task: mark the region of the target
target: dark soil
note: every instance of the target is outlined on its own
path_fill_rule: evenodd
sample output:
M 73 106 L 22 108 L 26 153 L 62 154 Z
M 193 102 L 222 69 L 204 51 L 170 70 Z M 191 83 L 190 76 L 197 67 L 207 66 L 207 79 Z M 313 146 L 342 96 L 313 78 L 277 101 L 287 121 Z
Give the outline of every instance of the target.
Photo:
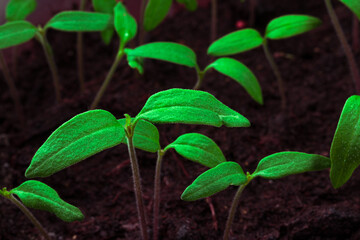
M 328 155 L 333 135 L 345 100 L 355 92 L 345 57 L 331 25 L 323 1 L 259 1 L 254 28 L 263 31 L 268 21 L 283 14 L 297 13 L 315 15 L 323 20 L 321 27 L 309 33 L 286 40 L 272 41 L 270 45 L 284 78 L 288 100 L 288 110 L 282 114 L 275 78 L 260 48 L 235 57 L 252 69 L 261 84 L 264 97 L 264 106 L 257 105 L 236 82 L 212 71 L 207 75 L 202 89 L 211 93 L 227 105 L 246 116 L 253 125 L 249 128 L 235 129 L 200 126 L 166 125 L 159 126 L 161 143 L 164 147 L 183 133 L 198 132 L 211 137 L 220 147 L 229 161 L 236 161 L 247 171 L 252 172 L 260 159 L 273 153 L 287 150 Z M 51 76 L 41 48 L 36 41 L 28 43 L 18 60 L 17 84 L 25 109 L 28 125 L 23 133 L 20 129 L 5 81 L 0 80 L 0 187 L 14 188 L 25 180 L 24 173 L 34 154 L 54 129 L 76 114 L 86 111 L 102 82 L 113 60 L 117 45 L 117 39 L 109 46 L 102 45 L 98 34 L 85 34 L 86 93 L 79 94 L 76 67 L 75 34 L 49 31 L 49 41 L 53 45 L 61 79 L 63 102 L 56 105 Z M 358 168 L 348 183 L 338 190 L 332 189 L 328 171 L 307 173 L 276 180 L 256 179 L 245 189 L 234 221 L 232 239 L 360 239 L 360 172 Z M 114 239 L 139 239 L 140 235 L 126 145 L 122 145 L 102 152 L 78 164 L 47 178 L 41 180 L 56 189 L 62 198 L 80 208 L 86 216 L 83 222 L 65 223 L 49 213 L 31 210 L 55 239 L 85 239 L 89 240 Z M 162 176 L 160 239 L 221 239 L 229 208 L 236 188 L 232 187 L 210 198 L 216 214 L 215 221 L 210 210 L 210 204 L 204 200 L 185 202 L 180 199 L 181 192 L 206 168 L 195 164 L 170 151 L 165 155 Z M 118 70 L 100 106 L 121 119 L 125 113 L 135 116 L 151 94 L 170 88 L 192 88 L 196 79 L 193 69 L 162 62 L 148 60 L 144 76 L 140 76 L 123 61 Z M 172 41 L 185 44 L 194 49 L 201 67 L 206 66 L 212 59 L 205 54 L 209 43 L 210 9 L 204 6 L 195 12 L 179 11 L 147 36 L 147 41 Z M 6 200 L 0 199 L 0 239 L 39 239 L 38 232 L 19 210 Z M 241 4 L 239 0 L 219 1 L 219 37 L 234 30 L 238 20 L 248 21 L 248 4 Z M 151 225 L 153 183 L 156 155 L 138 151 L 149 229 Z M 333 3 L 350 42 L 352 17 L 348 9 L 338 2 Z M 9 57 L 12 51 L 5 51 Z

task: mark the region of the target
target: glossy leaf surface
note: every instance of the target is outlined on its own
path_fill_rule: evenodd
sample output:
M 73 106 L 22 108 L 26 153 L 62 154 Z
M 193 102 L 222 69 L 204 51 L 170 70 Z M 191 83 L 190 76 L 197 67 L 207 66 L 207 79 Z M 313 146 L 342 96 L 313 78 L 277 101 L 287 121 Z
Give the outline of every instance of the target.
M 239 186 L 247 182 L 247 178 L 240 165 L 234 162 L 225 162 L 220 164 L 215 167 L 208 170 L 195 179 L 193 183 L 185 189 L 181 197 L 182 200 L 189 201 L 194 201 L 203 198 L 208 197 L 225 189 L 231 185 Z
M 256 48 L 262 45 L 263 39 L 259 32 L 254 29 L 244 29 L 242 30 L 236 31 L 228 34 L 212 43 L 208 49 L 208 54 L 215 56 L 221 56 L 237 54 L 243 52 Z
M 99 152 L 117 145 L 120 144 L 125 136 L 124 130 L 122 126 L 111 113 L 103 110 L 93 110 L 77 115 L 56 129 L 38 150 L 32 160 L 30 165 L 26 171 L 25 176 L 29 178 L 40 177 L 47 177 L 59 171 L 93 155 Z
M 10 0 L 7 5 L 6 8 L 5 13 L 5 17 L 7 21 L 14 21 L 25 20 L 27 16 L 31 14 L 36 8 L 37 4 L 36 0 Z
M 30 180 L 23 183 L 19 186 L 11 190 L 10 193 L 18 196 L 23 204 L 28 207 L 41 210 L 47 211 L 54 214 L 59 218 L 66 222 L 79 221 L 83 219 L 84 217 L 80 210 L 76 207 L 62 200 L 59 196 L 56 191 L 47 185 L 41 182 L 33 180 Z
M 144 17 L 144 28 L 146 31 L 150 31 L 157 27 L 164 19 L 168 13 L 170 9 L 172 2 L 172 0 L 149 0 L 145 10 Z
M 360 1 L 358 0 L 339 0 L 348 7 L 358 18 L 360 21 Z
M 0 26 L 0 49 L 3 49 L 21 44 L 26 42 L 32 39 L 35 35 L 37 31 L 36 27 L 34 26 L 28 22 L 24 21 L 15 21 L 13 22 L 9 22 L 4 24 Z
M 261 177 L 269 179 L 276 179 L 291 175 L 297 174 L 310 171 L 318 171 L 330 168 L 330 159 L 326 157 L 320 155 L 303 153 L 299 152 L 280 152 L 268 156 L 262 159 L 259 163 L 255 171 L 252 175 L 254 177 Z
M 137 32 L 137 25 L 136 21 L 128 12 L 124 5 L 120 2 L 118 2 L 114 9 L 114 21 L 115 29 L 117 33 L 120 38 L 122 45 L 125 46 L 127 42 L 128 42 L 134 38 Z
M 231 78 L 241 85 L 246 91 L 254 100 L 260 104 L 263 104 L 263 100 L 261 88 L 259 84 L 257 79 L 250 69 L 240 62 L 234 59 L 230 58 L 219 58 L 214 62 L 209 65 L 206 69 L 213 68 L 217 71 Z
M 198 5 L 197 0 L 177 0 L 177 2 L 183 4 L 187 9 L 187 10 L 191 11 L 195 11 L 197 9 Z
M 174 148 L 178 154 L 190 160 L 211 168 L 216 166 L 221 163 L 226 161 L 226 160 L 222 152 L 216 143 L 211 139 L 204 135 L 196 133 L 189 133 L 180 136 L 172 143 L 167 146 L 164 150 L 166 151 L 171 148 Z
M 286 15 L 274 19 L 269 23 L 266 29 L 265 37 L 271 39 L 280 39 L 292 37 L 309 31 L 317 27 L 321 24 L 321 20 L 315 17 L 310 16 L 306 15 Z
M 360 96 L 354 95 L 349 98 L 346 102 L 343 108 L 334 136 L 331 146 L 330 152 L 331 166 L 330 177 L 332 184 L 334 188 L 339 188 L 349 180 L 353 172 L 360 164 Z
M 143 108 L 137 116 L 136 119 L 142 119 L 147 120 L 153 123 L 176 123 L 195 124 L 210 125 L 219 127 L 223 125 L 230 127 L 247 127 L 251 125 L 245 117 L 223 104 L 212 95 L 206 92 L 196 90 L 180 89 L 171 89 L 169 90 L 162 91 L 153 95 L 148 99 Z

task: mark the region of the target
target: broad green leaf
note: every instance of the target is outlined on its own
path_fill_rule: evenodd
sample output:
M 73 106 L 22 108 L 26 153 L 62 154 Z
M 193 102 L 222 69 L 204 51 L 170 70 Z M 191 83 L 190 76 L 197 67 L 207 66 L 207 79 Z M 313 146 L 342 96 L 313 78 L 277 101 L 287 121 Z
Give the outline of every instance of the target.
M 125 46 L 127 42 L 134 38 L 137 32 L 137 25 L 136 21 L 127 11 L 127 10 L 124 5 L 120 2 L 115 6 L 114 11 L 114 23 L 116 31 L 117 32 L 123 46 Z
M 142 74 L 144 73 L 144 60 L 143 58 L 134 56 L 127 54 L 127 60 L 130 67 L 138 70 L 139 73 Z M 126 53 L 128 49 L 125 49 Z
M 177 0 L 177 2 L 182 4 L 185 5 L 186 8 L 190 11 L 195 11 L 197 9 L 198 5 L 197 0 Z
M 168 13 L 170 9 L 172 2 L 172 0 L 149 0 L 145 10 L 144 17 L 144 28 L 146 31 L 150 31 L 157 27 L 164 19 Z
M 343 108 L 334 136 L 331 146 L 330 152 L 331 166 L 330 177 L 332 184 L 334 188 L 339 188 L 349 180 L 353 172 L 360 164 L 360 96 L 355 95 L 348 98 Z
M 250 122 L 245 117 L 223 104 L 212 95 L 206 92 L 196 90 L 180 89 L 175 88 L 159 92 L 153 95 L 148 99 L 143 108 L 134 120 L 142 119 L 147 120 L 153 123 L 174 123 L 195 124 L 210 125 L 219 127 L 223 125 L 230 127 L 250 127 Z
M 66 222 L 81 221 L 84 217 L 81 211 L 76 207 L 62 200 L 59 196 L 56 191 L 47 185 L 41 182 L 33 180 L 30 180 L 23 183 L 19 186 L 11 190 L 10 193 L 17 195 L 25 206 L 36 209 L 47 211 L 54 214 L 59 218 Z
M 269 179 L 276 179 L 291 175 L 297 174 L 310 171 L 318 171 L 323 170 L 330 167 L 330 159 L 326 157 L 320 155 L 303 153 L 299 152 L 280 152 L 268 156 L 262 159 L 259 163 L 255 171 L 252 175 L 252 177 L 261 177 Z
M 101 32 L 101 37 L 103 41 L 106 45 L 109 45 L 113 36 L 114 32 L 114 30 L 111 26 L 110 28 L 108 28 Z
M 263 39 L 259 33 L 259 32 L 254 29 L 244 29 L 242 30 L 236 31 L 228 34 L 212 43 L 207 51 L 209 55 L 218 56 L 231 55 L 236 54 L 250 50 L 257 47 L 261 46 L 263 42 Z
M 147 121 L 141 120 L 137 122 L 137 123 L 134 130 L 134 134 L 133 138 L 134 146 L 139 149 L 149 152 L 156 152 L 160 150 L 159 135 L 158 129 L 154 125 Z M 126 120 L 125 118 L 118 120 L 121 125 L 125 127 Z M 122 142 L 122 143 L 127 144 L 127 141 L 125 137 Z
M 172 143 L 167 146 L 164 150 L 166 151 L 171 148 L 174 148 L 178 154 L 190 160 L 211 168 L 216 166 L 221 163 L 226 161 L 226 160 L 221 150 L 215 142 L 211 139 L 201 134 L 195 133 L 189 133 L 180 136 Z
M 8 21 L 14 21 L 25 20 L 27 16 L 33 12 L 36 8 L 37 4 L 36 0 L 10 0 L 7 5 L 6 8 L 6 13 L 5 13 L 7 22 Z
M 126 49 L 127 55 L 135 57 L 149 58 L 154 59 L 165 61 L 190 67 L 196 67 L 197 63 L 196 60 L 196 56 L 193 50 L 181 44 L 169 42 L 152 42 L 154 43 L 149 43 L 138 47 L 134 49 Z
M 339 0 L 348 7 L 358 18 L 360 21 L 360 1 L 358 0 Z
M 257 79 L 250 69 L 240 62 L 234 59 L 230 58 L 219 58 L 208 66 L 205 71 L 210 68 L 214 68 L 217 71 L 233 79 L 240 84 L 253 99 L 260 104 L 263 104 L 263 99 L 261 89 Z
M 15 21 L 13 22 L 9 22 L 4 24 L 0 26 L 0 49 L 3 49 L 14 46 L 19 45 L 28 41 L 32 39 L 35 35 L 37 31 L 37 28 L 30 23 L 26 21 Z
M 274 19 L 268 24 L 266 29 L 265 38 L 272 39 L 282 39 L 292 37 L 309 31 L 321 25 L 321 20 L 315 17 L 310 16 L 306 15 L 286 15 Z
M 91 12 L 77 11 L 64 11 L 56 15 L 45 25 L 45 29 L 49 28 L 53 28 L 57 30 L 75 32 L 85 32 L 98 31 L 102 31 L 108 28 L 108 26 L 111 26 L 112 16 L 109 14 Z
M 114 12 L 114 8 L 116 5 L 116 0 L 92 0 L 92 4 L 93 6 L 95 11 L 97 12 L 111 14 L 111 16 Z
M 195 179 L 193 183 L 185 189 L 181 197 L 182 200 L 189 201 L 194 201 L 203 198 L 208 197 L 225 189 L 231 185 L 239 186 L 247 182 L 247 178 L 240 165 L 234 162 L 225 162 L 220 164 L 215 167 L 208 170 Z
M 99 152 L 117 145 L 120 144 L 125 136 L 124 130 L 122 126 L 111 113 L 103 110 L 93 110 L 77 115 L 56 129 L 38 150 L 32 160 L 30 165 L 26 171 L 25 175 L 27 178 L 42 177 L 47 177 L 65 168 L 75 164 Z

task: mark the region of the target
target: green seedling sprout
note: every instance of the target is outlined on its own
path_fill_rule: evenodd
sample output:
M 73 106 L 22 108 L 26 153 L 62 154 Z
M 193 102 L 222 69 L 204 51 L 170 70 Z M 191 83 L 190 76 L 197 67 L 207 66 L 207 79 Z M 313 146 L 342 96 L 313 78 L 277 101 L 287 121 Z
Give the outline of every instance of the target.
M 331 0 L 325 0 L 325 4 L 332 23 L 343 49 L 347 59 L 350 70 L 357 94 L 360 94 L 360 75 L 359 70 L 356 63 L 355 58 L 353 54 L 350 46 L 347 41 L 343 30 L 337 17 L 331 2 Z M 360 20 L 360 6 L 359 1 L 355 0 L 339 0 L 343 3 L 353 11 L 357 16 Z
M 47 232 L 41 224 L 36 218 L 28 209 L 27 207 L 40 210 L 46 211 L 55 214 L 59 218 L 64 221 L 68 222 L 79 221 L 83 219 L 84 217 L 81 211 L 76 207 L 62 200 L 59 196 L 56 191 L 47 185 L 41 182 L 33 180 L 28 180 L 30 181 L 26 181 L 19 186 L 9 191 L 5 187 L 1 190 L 0 188 L 0 195 L 9 200 L 21 210 L 26 216 L 34 225 L 47 240 L 51 240 L 51 239 Z M 15 194 L 20 200 L 20 201 L 14 196 Z
M 133 176 L 134 190 L 135 194 L 142 239 L 148 239 L 145 220 L 146 216 L 143 201 L 140 174 L 135 149 L 135 147 L 152 152 L 157 152 L 160 148 L 158 142 L 158 133 L 156 128 L 149 131 L 141 131 L 142 127 L 136 130 L 137 126 L 153 123 L 158 124 L 176 123 L 208 125 L 218 127 L 222 126 L 233 127 L 249 127 L 250 123 L 245 117 L 223 104 L 212 95 L 202 91 L 179 89 L 170 89 L 152 95 L 147 101 L 142 109 L 135 118 L 131 118 L 129 115 L 125 114 L 125 120 L 118 120 L 109 112 L 102 110 L 92 110 L 78 115 L 68 121 L 58 128 L 45 142 L 38 150 L 32 160 L 30 165 L 26 171 L 25 175 L 30 178 L 37 177 L 47 177 L 63 169 L 79 162 L 99 152 L 125 142 L 127 143 Z M 150 144 L 146 143 L 145 139 L 149 139 Z
M 281 104 L 283 111 L 286 107 L 286 97 L 283 85 L 282 77 L 279 69 L 268 47 L 268 40 L 275 40 L 289 38 L 309 31 L 317 27 L 321 24 L 321 20 L 312 16 L 302 15 L 286 15 L 274 19 L 267 25 L 264 37 L 262 37 L 258 31 L 250 28 L 237 31 L 228 34 L 212 43 L 208 49 L 208 54 L 214 56 L 221 56 L 232 55 L 247 51 L 261 46 L 263 47 L 266 57 L 277 79 L 281 100 Z
M 235 162 L 224 162 L 213 168 L 208 170 L 195 179 L 193 183 L 185 189 L 181 197 L 184 201 L 193 201 L 210 196 L 225 189 L 231 185 L 237 186 L 239 187 L 236 193 L 229 211 L 229 213 L 224 232 L 223 239 L 228 240 L 236 210 L 238 206 L 241 194 L 245 188 L 254 178 L 259 177 L 267 179 L 276 179 L 292 175 L 310 171 L 319 171 L 330 167 L 330 159 L 326 157 L 314 154 L 310 154 L 298 152 L 282 152 L 273 154 L 262 159 L 259 163 L 255 171 L 251 174 L 248 171 L 246 175 L 240 165 Z

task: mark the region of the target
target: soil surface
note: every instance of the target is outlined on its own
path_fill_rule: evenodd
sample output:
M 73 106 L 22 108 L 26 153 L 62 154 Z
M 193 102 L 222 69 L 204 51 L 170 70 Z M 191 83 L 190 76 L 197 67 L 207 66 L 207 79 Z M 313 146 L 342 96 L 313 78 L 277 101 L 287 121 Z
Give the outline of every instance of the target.
M 287 111 L 282 112 L 275 78 L 261 48 L 234 57 L 248 66 L 258 78 L 263 91 L 264 105 L 260 106 L 249 97 L 242 87 L 232 80 L 214 72 L 206 75 L 202 89 L 211 93 L 224 103 L 247 117 L 253 125 L 249 128 L 232 129 L 201 126 L 169 125 L 158 125 L 162 147 L 170 143 L 183 133 L 196 132 L 207 135 L 219 145 L 228 161 L 237 161 L 245 171 L 253 172 L 259 160 L 273 153 L 284 151 L 297 151 L 328 156 L 333 135 L 345 100 L 355 92 L 345 57 L 328 17 L 323 1 L 260 1 L 256 11 L 255 28 L 263 32 L 269 20 L 282 15 L 293 13 L 315 15 L 324 21 L 319 28 L 301 36 L 269 43 L 284 78 L 288 103 Z M 37 149 L 56 128 L 75 115 L 87 110 L 113 61 L 118 43 L 116 38 L 109 46 L 102 44 L 98 33 L 85 34 L 85 45 L 86 92 L 80 95 L 77 77 L 75 43 L 77 34 L 50 31 L 48 37 L 53 47 L 61 79 L 63 101 L 56 105 L 51 75 L 40 45 L 34 41 L 29 42 L 18 58 L 16 81 L 24 107 L 27 121 L 25 131 L 21 130 L 8 89 L 4 81 L 0 79 L 0 187 L 13 188 L 25 181 L 24 173 Z M 235 217 L 231 239 L 360 239 L 360 169 L 357 169 L 348 183 L 338 190 L 332 188 L 329 178 L 329 171 L 307 173 L 276 180 L 255 179 L 244 191 Z M 63 199 L 81 209 L 86 217 L 82 222 L 66 223 L 46 212 L 31 210 L 56 240 L 84 239 L 91 240 L 140 239 L 140 235 L 127 150 L 124 144 L 102 152 L 41 181 L 56 189 Z M 212 197 L 210 201 L 183 202 L 180 198 L 182 191 L 206 168 L 184 159 L 171 150 L 165 155 L 161 180 L 160 239 L 195 240 L 221 239 L 229 208 L 237 187 L 232 187 Z M 145 66 L 145 74 L 141 76 L 127 66 L 125 60 L 121 63 L 99 108 L 107 110 L 120 119 L 125 112 L 135 117 L 149 96 L 159 91 L 171 88 L 192 88 L 197 80 L 193 69 L 164 62 L 147 60 Z M 147 35 L 146 42 L 161 41 L 172 41 L 185 44 L 196 51 L 200 66 L 205 67 L 213 59 L 205 54 L 210 42 L 210 8 L 205 6 L 193 12 L 182 11 L 179 7 L 173 9 L 173 16 Z M 0 239 L 6 240 L 21 239 L 39 239 L 38 232 L 23 214 L 7 200 L 0 198 Z M 235 31 L 237 21 L 247 22 L 249 5 L 238 0 L 219 1 L 218 36 Z M 156 155 L 138 151 L 149 230 L 151 232 L 153 181 Z M 349 10 L 334 0 L 334 5 L 349 41 L 351 43 L 352 16 Z M 11 49 L 5 51 L 11 69 Z M 360 54 L 356 53 L 356 58 L 360 63 Z M 213 215 L 210 206 L 215 210 Z

